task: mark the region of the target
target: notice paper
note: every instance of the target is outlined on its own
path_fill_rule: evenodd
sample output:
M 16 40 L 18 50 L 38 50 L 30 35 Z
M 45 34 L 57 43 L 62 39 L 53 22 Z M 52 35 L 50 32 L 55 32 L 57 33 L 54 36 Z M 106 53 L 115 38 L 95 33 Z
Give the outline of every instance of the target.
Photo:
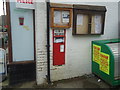
M 64 45 L 60 45 L 60 52 L 64 52 Z
M 28 26 L 24 26 L 22 27 L 26 30 L 30 30 Z
M 78 14 L 77 17 L 77 25 L 83 25 L 83 15 L 82 14 Z
M 60 24 L 61 22 L 61 12 L 59 11 L 54 11 L 54 23 L 56 24 Z
M 69 19 L 70 15 L 69 11 L 62 11 L 62 22 L 65 23 L 69 23 Z
M 95 22 L 94 20 L 95 24 L 95 33 L 101 33 L 102 26 L 101 21 L 101 16 L 99 15 L 95 15 L 95 20 L 94 18 Z

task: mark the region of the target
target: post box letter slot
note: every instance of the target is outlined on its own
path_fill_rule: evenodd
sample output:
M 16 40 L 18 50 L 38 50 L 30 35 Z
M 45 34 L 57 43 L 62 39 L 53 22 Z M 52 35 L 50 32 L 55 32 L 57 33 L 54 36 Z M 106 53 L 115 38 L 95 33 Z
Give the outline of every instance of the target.
M 64 43 L 64 37 L 55 37 L 54 39 L 54 43 Z

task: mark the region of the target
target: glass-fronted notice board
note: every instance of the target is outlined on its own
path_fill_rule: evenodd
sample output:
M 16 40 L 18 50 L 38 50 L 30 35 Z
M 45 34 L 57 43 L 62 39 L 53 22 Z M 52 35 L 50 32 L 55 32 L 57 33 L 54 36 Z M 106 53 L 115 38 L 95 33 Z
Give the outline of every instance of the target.
M 99 6 L 83 5 L 74 5 L 73 8 L 73 35 L 80 35 L 78 34 L 82 35 L 81 34 L 85 35 L 88 34 L 92 35 L 96 35 L 100 34 L 98 35 L 104 34 L 104 30 L 105 16 L 106 8 L 103 6 Z

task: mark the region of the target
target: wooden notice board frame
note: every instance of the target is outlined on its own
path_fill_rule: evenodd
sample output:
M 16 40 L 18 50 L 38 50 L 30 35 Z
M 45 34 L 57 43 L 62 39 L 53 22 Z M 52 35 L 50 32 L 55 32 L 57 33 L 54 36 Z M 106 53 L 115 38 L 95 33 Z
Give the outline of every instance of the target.
M 73 33 L 72 31 L 73 35 L 100 35 L 104 34 L 104 30 L 105 18 L 106 7 L 104 6 L 100 6 L 84 5 L 74 5 L 73 8 Z M 77 19 L 78 15 L 81 19 L 81 21 Z M 77 23 L 81 23 L 81 25 L 77 25 Z M 94 29 L 99 29 L 98 28 L 102 31 L 100 31 Z M 94 19 L 95 18 L 96 18 L 98 19 Z M 96 22 L 94 21 L 96 20 Z
M 72 19 L 72 9 L 70 8 L 59 8 L 55 7 L 54 9 L 52 6 L 51 11 L 51 28 L 70 28 L 71 27 Z M 60 23 L 55 23 L 54 20 L 55 22 L 54 18 L 55 20 L 54 16 L 54 12 L 56 11 L 61 13 L 61 18 L 58 19 L 61 19 L 62 19 L 62 13 L 63 11 L 68 12 L 69 12 L 69 18 L 68 16 L 69 20 L 66 19 L 67 23 L 63 23 L 62 20 L 61 21 Z

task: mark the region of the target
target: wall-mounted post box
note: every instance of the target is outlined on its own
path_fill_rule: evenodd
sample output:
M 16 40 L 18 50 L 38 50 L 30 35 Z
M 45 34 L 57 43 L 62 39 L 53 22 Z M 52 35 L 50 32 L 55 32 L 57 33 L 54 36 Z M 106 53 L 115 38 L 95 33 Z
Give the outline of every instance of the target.
M 64 30 L 53 30 L 53 65 L 64 65 L 65 63 L 65 41 L 66 31 Z

